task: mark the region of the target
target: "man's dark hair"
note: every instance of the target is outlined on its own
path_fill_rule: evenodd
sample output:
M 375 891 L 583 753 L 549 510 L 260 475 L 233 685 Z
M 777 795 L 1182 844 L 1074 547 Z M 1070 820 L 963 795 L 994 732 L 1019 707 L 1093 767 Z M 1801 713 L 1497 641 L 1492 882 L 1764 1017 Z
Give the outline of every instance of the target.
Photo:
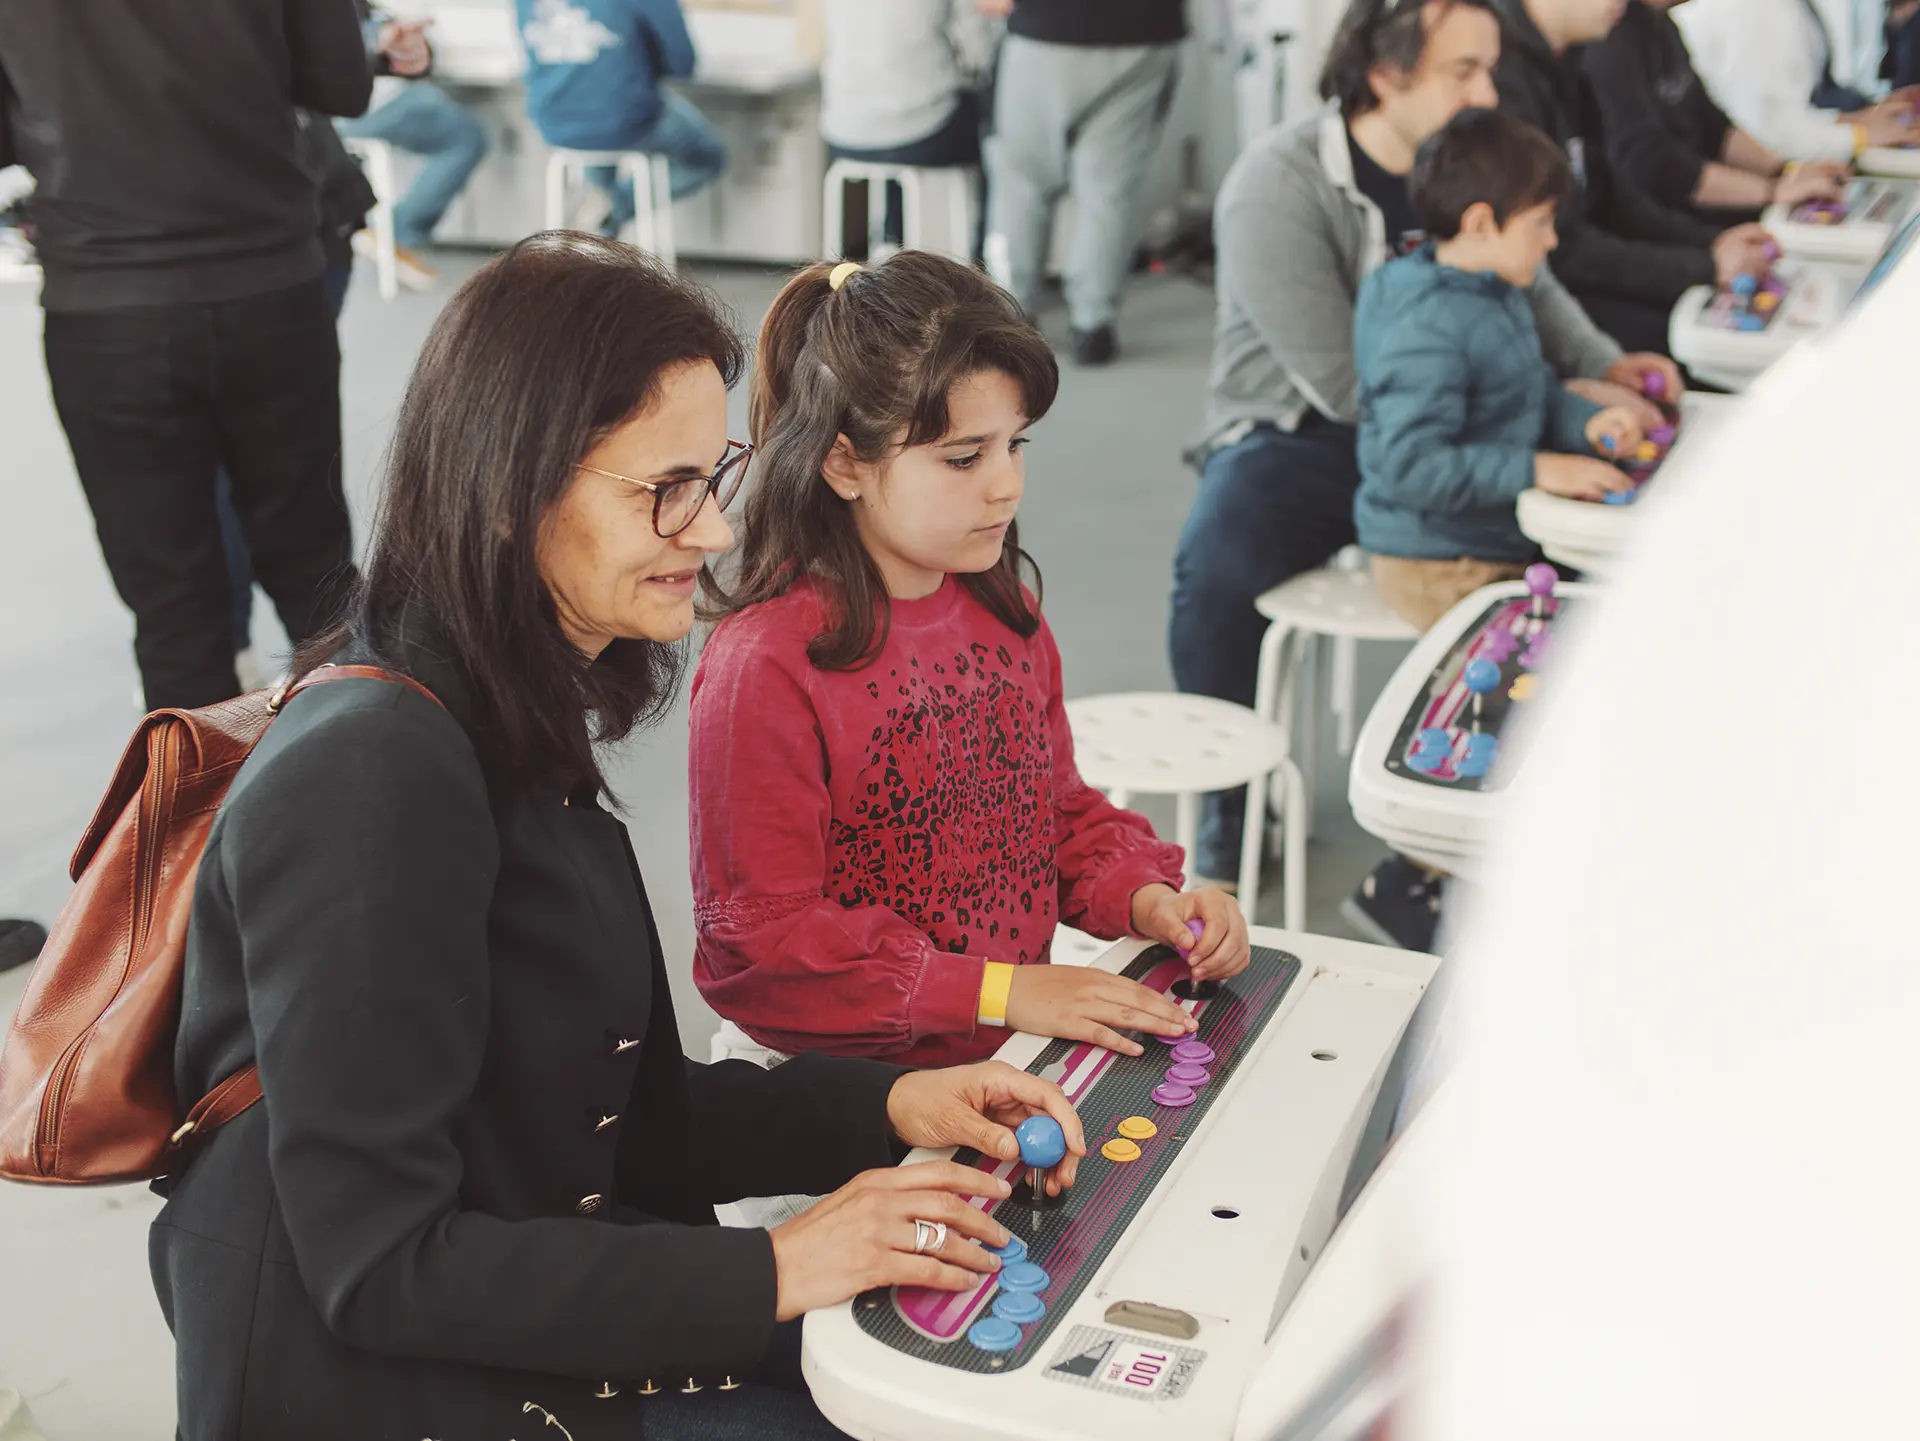
M 1435 0 L 1352 0 L 1335 33 L 1320 77 L 1321 98 L 1337 100 L 1343 118 L 1349 120 L 1378 108 L 1379 101 L 1371 86 L 1370 73 L 1379 65 L 1410 73 L 1418 64 L 1427 44 L 1428 30 L 1425 20 L 1427 6 Z M 1498 16 L 1493 0 L 1438 0 L 1440 14 L 1457 7 L 1482 10 Z
M 1515 213 L 1546 203 L 1564 208 L 1575 192 L 1572 172 L 1562 148 L 1537 127 L 1494 110 L 1470 109 L 1459 113 L 1420 147 L 1407 183 L 1410 202 L 1425 231 L 1434 239 L 1447 240 L 1459 235 L 1462 216 L 1473 204 L 1484 202 L 1490 206 L 1497 224 L 1504 226 Z

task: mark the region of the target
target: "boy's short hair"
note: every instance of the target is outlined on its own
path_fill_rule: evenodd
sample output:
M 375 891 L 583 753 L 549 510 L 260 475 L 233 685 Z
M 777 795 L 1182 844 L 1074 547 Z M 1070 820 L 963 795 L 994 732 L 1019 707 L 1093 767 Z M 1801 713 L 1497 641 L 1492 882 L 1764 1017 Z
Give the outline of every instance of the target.
M 1562 208 L 1574 197 L 1574 176 L 1562 147 L 1535 126 L 1493 110 L 1469 109 L 1458 114 L 1420 147 L 1408 181 L 1409 200 L 1425 231 L 1436 240 L 1450 240 L 1459 234 L 1463 215 L 1473 204 L 1487 202 L 1501 227 L 1516 213 L 1546 203 Z

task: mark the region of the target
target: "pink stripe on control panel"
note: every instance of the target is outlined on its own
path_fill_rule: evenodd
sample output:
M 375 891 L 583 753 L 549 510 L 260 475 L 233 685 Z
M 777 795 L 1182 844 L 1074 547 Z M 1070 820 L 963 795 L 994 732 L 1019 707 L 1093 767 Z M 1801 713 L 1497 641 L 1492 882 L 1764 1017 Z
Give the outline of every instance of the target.
M 994 1286 L 991 1276 L 969 1291 L 947 1292 L 918 1287 L 895 1287 L 894 1304 L 901 1317 L 919 1333 L 937 1342 L 950 1342 L 962 1336 L 992 1297 Z M 1101 1047 L 1082 1042 L 1068 1053 L 1060 1088 L 1075 1106 L 1116 1059 L 1116 1054 Z M 1186 964 L 1170 959 L 1150 971 L 1140 984 L 1164 994 L 1176 981 L 1189 974 Z M 981 1157 L 975 1165 L 1004 1180 L 1016 1174 L 1020 1168 L 1018 1160 L 1005 1161 Z M 1206 1002 L 1182 1001 L 1182 1007 L 1197 1017 L 1205 1008 Z M 985 1211 L 992 1203 L 990 1198 L 973 1198 L 970 1204 Z M 1149 1046 L 1160 1044 L 1150 1039 Z

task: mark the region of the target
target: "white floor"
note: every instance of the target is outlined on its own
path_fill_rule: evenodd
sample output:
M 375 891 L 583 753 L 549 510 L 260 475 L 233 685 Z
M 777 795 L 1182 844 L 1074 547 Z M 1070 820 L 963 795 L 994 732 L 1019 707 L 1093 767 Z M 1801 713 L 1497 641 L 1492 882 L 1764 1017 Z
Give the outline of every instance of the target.
M 50 918 L 64 898 L 66 861 L 140 712 L 128 621 L 109 584 L 46 388 L 39 353 L 39 313 L 29 288 L 0 286 L 0 625 L 0 914 Z M 1171 558 L 1194 482 L 1176 458 L 1199 424 L 1212 316 L 1211 295 L 1186 280 L 1145 280 L 1128 299 L 1121 363 L 1101 372 L 1067 371 L 1054 415 L 1036 431 L 1022 537 L 1045 571 L 1047 612 L 1060 641 L 1071 694 L 1169 687 L 1164 638 Z M 159 1203 L 142 1188 L 66 1193 L 0 1186 L 0 1380 L 25 1392 L 50 1441 L 133 1441 L 173 1434 L 171 1346 L 146 1278 L 145 1227 Z M 685 829 L 684 709 L 622 750 L 610 768 L 657 911 L 688 1051 L 703 1058 L 715 1022 L 687 976 L 692 930 Z M 343 393 L 350 495 L 363 518 L 404 377 L 445 292 L 382 304 L 361 275 L 343 318 Z M 1335 907 L 1382 851 L 1346 814 L 1344 764 L 1329 752 L 1319 764 L 1318 829 L 1310 855 L 1310 928 L 1347 935 Z M 779 282 L 771 273 L 733 269 L 707 274 L 745 326 L 755 324 Z M 1363 651 L 1363 705 L 1384 679 L 1395 649 Z M 26 980 L 20 973 L 0 978 L 0 1015 L 10 1015 Z M 259 640 L 277 644 L 280 636 L 264 604 L 256 622 Z M 1169 833 L 1172 808 L 1150 800 L 1141 806 Z M 476 262 L 450 257 L 450 282 Z

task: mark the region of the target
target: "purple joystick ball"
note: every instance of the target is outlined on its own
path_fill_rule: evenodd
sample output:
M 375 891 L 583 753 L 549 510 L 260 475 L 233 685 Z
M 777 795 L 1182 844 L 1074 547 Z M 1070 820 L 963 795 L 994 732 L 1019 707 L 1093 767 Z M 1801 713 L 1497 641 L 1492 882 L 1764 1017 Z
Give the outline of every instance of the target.
M 1524 579 L 1528 590 L 1531 595 L 1544 598 L 1552 595 L 1559 579 L 1558 573 L 1552 565 L 1544 562 L 1537 562 L 1525 568 Z
M 1661 425 L 1653 428 L 1647 434 L 1647 439 L 1663 448 L 1671 446 L 1677 437 L 1677 432 L 1675 427 L 1671 425 Z
M 1665 398 L 1667 390 L 1665 376 L 1659 372 L 1650 370 L 1642 374 L 1642 392 L 1648 399 L 1659 401 Z
M 1205 933 L 1205 923 L 1196 918 L 1186 921 L 1186 926 L 1192 937 L 1192 941 L 1180 948 L 1183 950 L 1190 950 Z

